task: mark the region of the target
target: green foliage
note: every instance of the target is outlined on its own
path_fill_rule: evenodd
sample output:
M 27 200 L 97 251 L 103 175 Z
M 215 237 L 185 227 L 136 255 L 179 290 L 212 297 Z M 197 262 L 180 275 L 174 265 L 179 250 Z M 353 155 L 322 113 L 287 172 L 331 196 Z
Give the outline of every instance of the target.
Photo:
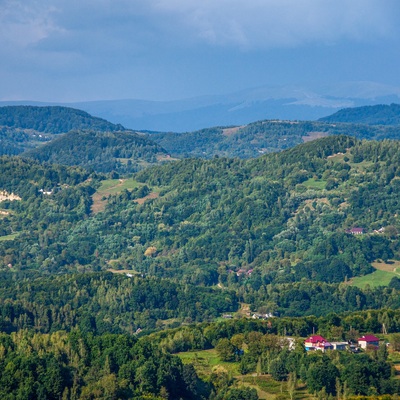
M 256 400 L 259 398 L 256 389 L 247 387 L 244 387 L 240 388 L 231 388 L 223 398 L 225 400 Z
M 77 326 L 84 332 L 103 334 L 107 332 L 120 333 L 133 333 L 137 330 L 150 330 L 163 327 L 162 320 L 178 319 L 189 321 L 200 321 L 215 318 L 223 312 L 234 311 L 237 307 L 237 297 L 231 292 L 223 293 L 206 288 L 186 285 L 182 287 L 175 283 L 154 278 L 130 277 L 108 273 L 64 275 L 46 278 L 16 282 L 3 276 L 0 280 L 0 330 L 7 332 L 28 328 L 45 333 L 60 330 L 70 330 Z M 205 308 L 198 308 L 201 301 Z
M 255 122 L 245 126 L 231 127 L 216 127 L 192 132 L 180 133 L 151 133 L 150 137 L 158 143 L 170 153 L 178 157 L 192 157 L 209 159 L 216 156 L 247 158 L 254 158 L 264 154 L 285 150 L 318 137 L 333 135 L 352 135 L 360 139 L 378 140 L 387 139 L 399 139 L 400 132 L 398 128 L 389 124 L 397 124 L 399 117 L 398 105 L 391 106 L 397 109 L 378 118 L 362 119 L 354 118 L 354 121 L 347 121 L 345 117 L 343 122 L 356 122 L 353 124 L 337 122 L 333 125 L 329 120 L 323 121 L 288 121 L 268 120 Z M 349 109 L 349 113 L 356 113 L 358 108 Z M 389 125 L 366 125 L 371 123 Z
M 43 146 L 25 153 L 24 156 L 42 161 L 67 165 L 79 165 L 87 169 L 94 170 L 98 172 L 107 172 L 116 171 L 120 173 L 130 173 L 141 169 L 145 163 L 153 164 L 157 162 L 157 156 L 165 155 L 166 151 L 145 136 L 135 133 L 127 131 L 119 132 L 103 132 L 91 130 L 89 131 L 72 131 L 58 138 Z
M 235 358 L 235 352 L 236 350 L 232 343 L 228 339 L 224 338 L 220 339 L 215 347 L 219 356 L 222 361 L 233 361 Z
M 98 131 L 119 131 L 125 129 L 120 125 L 116 125 L 100 118 L 94 117 L 83 111 L 67 107 L 53 106 L 38 107 L 36 106 L 6 106 L 0 108 L 0 126 L 5 126 L 15 128 L 28 129 L 32 129 L 38 132 L 57 134 L 68 132 L 75 129 L 94 129 Z
M 101 336 L 94 336 L 76 330 L 70 333 L 57 332 L 50 335 L 32 334 L 24 330 L 12 335 L 0 335 L 0 347 L 2 351 L 0 361 L 0 396 L 4 399 L 25 398 L 59 399 L 67 394 L 72 399 L 116 398 L 123 399 L 156 398 L 163 393 L 168 393 L 171 398 L 179 398 L 196 399 L 207 394 L 193 369 L 184 366 L 178 357 L 162 353 L 158 348 L 145 339 L 139 341 L 131 336 L 106 334 Z M 203 388 L 203 392 L 198 392 L 199 387 Z

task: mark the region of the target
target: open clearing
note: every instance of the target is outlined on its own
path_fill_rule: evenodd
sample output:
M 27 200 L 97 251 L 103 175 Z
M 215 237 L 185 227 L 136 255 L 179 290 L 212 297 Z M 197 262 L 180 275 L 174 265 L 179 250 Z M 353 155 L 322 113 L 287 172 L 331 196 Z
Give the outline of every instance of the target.
M 329 136 L 329 134 L 325 132 L 320 132 L 314 131 L 316 132 L 310 132 L 309 131 L 308 136 L 302 136 L 303 143 L 304 142 L 308 142 L 321 138 L 328 136 Z
M 246 375 L 241 375 L 239 369 L 240 362 L 225 362 L 221 361 L 215 349 L 189 352 L 183 352 L 177 354 L 181 359 L 184 364 L 192 363 L 196 370 L 199 376 L 208 379 L 213 371 L 220 368 L 226 370 L 235 380 L 237 386 L 246 386 L 256 389 L 260 399 L 273 400 L 278 396 L 282 394 L 287 395 L 287 382 L 276 382 L 270 375 L 264 374 L 260 375 L 253 373 Z M 299 384 L 295 392 L 295 399 L 298 400 L 311 398 L 304 385 Z
M 377 270 L 372 273 L 365 276 L 359 277 L 354 278 L 350 280 L 351 285 L 356 286 L 360 288 L 364 288 L 368 284 L 371 288 L 381 286 L 388 286 L 388 285 L 393 277 L 396 276 L 400 278 L 400 261 L 392 261 L 387 263 L 381 262 L 376 262 L 372 263 L 373 267 Z
M 230 128 L 226 128 L 222 130 L 222 134 L 225 136 L 230 136 L 234 134 L 239 130 L 242 128 L 243 128 L 247 125 L 241 125 L 243 126 L 239 126 Z
M 106 206 L 107 202 L 107 196 L 114 195 L 120 193 L 124 190 L 132 190 L 136 188 L 144 186 L 144 184 L 140 183 L 135 180 L 130 178 L 131 179 L 110 179 L 102 181 L 102 183 L 100 187 L 92 197 L 93 200 L 92 211 L 95 214 L 104 210 Z M 134 200 L 140 204 L 146 201 L 144 200 L 158 197 L 158 193 L 151 193 L 143 199 Z
M 323 180 L 316 179 L 312 178 L 307 179 L 309 180 L 303 182 L 302 185 L 306 186 L 308 188 L 312 189 L 316 189 L 320 190 L 325 189 L 327 181 Z
M 16 233 L 12 234 L 3 236 L 0 236 L 0 242 L 3 241 L 14 240 L 19 234 L 20 233 Z

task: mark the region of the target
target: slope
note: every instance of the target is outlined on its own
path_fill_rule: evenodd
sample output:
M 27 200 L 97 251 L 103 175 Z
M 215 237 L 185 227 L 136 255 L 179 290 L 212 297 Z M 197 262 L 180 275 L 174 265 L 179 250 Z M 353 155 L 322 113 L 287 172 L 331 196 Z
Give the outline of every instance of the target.
M 358 138 L 375 140 L 390 139 L 400 139 L 400 128 L 391 126 L 371 126 L 363 124 L 354 124 L 306 121 L 292 121 L 264 120 L 241 126 L 217 127 L 184 133 L 149 133 L 151 138 L 162 146 L 173 155 L 179 157 L 190 157 L 211 158 L 215 156 L 250 158 L 258 157 L 263 154 L 284 150 L 310 140 L 330 135 L 352 135 Z
M 115 132 L 102 132 L 90 130 L 91 131 L 74 131 L 67 133 L 45 145 L 27 152 L 22 156 L 52 163 L 58 163 L 68 165 L 77 165 L 100 172 L 107 172 L 116 171 L 122 173 L 130 173 L 139 170 L 145 166 L 157 163 L 164 159 L 167 159 L 166 151 L 160 146 L 142 135 L 127 131 Z
M 54 106 L 50 107 L 26 106 L 6 106 L 0 108 L 0 155 L 16 155 L 28 150 L 39 147 L 44 143 L 48 142 L 57 137 L 57 135 L 68 132 L 74 129 L 90 129 L 103 132 L 106 131 L 117 131 L 125 129 L 120 125 L 116 125 L 102 119 L 94 117 L 83 111 L 71 108 Z
M 120 125 L 116 125 L 100 118 L 94 117 L 83 111 L 72 108 L 56 106 L 47 106 L 43 107 L 31 106 L 6 106 L 0 108 L 0 126 L 3 126 L 26 129 L 32 129 L 38 132 L 57 134 L 68 132 L 75 129 L 91 129 L 99 131 L 116 131 L 125 129 Z
M 326 117 L 320 118 L 319 121 L 330 122 L 336 122 L 355 123 L 373 125 L 400 125 L 400 104 L 394 104 L 386 105 L 380 104 L 382 105 L 367 106 L 342 109 L 331 115 Z

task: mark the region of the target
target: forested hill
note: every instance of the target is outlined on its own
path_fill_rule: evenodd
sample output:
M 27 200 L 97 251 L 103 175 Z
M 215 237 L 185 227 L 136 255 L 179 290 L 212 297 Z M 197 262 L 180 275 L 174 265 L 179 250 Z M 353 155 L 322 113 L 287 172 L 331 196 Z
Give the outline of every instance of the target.
M 380 334 L 383 326 L 390 335 L 383 336 L 391 343 L 400 343 L 400 277 L 399 213 L 400 205 L 400 143 L 396 141 L 364 141 L 342 135 L 331 136 L 251 160 L 216 158 L 211 160 L 187 159 L 142 170 L 132 178 L 110 179 L 82 168 L 53 165 L 19 157 L 0 157 L 0 375 L 0 397 L 6 399 L 22 398 L 65 399 L 174 399 L 257 400 L 256 386 L 280 398 L 307 398 L 306 390 L 325 399 L 327 394 L 350 399 L 352 395 L 389 398 L 399 392 L 399 380 L 394 378 L 386 344 L 354 354 L 346 351 L 306 352 L 301 338 L 290 347 L 283 336 L 325 335 L 328 340 L 357 340 L 361 334 Z M 399 357 L 393 345 L 390 356 Z M 251 387 L 240 386 L 238 382 L 251 383 Z M 362 280 L 369 285 L 356 284 Z
M 186 157 L 211 158 L 215 156 L 247 158 L 258 157 L 263 154 L 280 151 L 317 138 L 332 135 L 351 135 L 360 139 L 380 140 L 385 139 L 400 139 L 400 128 L 392 126 L 372 126 L 364 124 L 334 123 L 318 121 L 291 121 L 265 120 L 256 122 L 243 126 L 217 127 L 184 133 L 150 133 L 150 137 L 173 155 L 179 157 Z
M 137 171 L 146 166 L 168 160 L 166 152 L 162 147 L 151 140 L 146 136 L 128 131 L 110 132 L 89 131 L 72 131 L 38 148 L 26 152 L 23 156 L 36 159 L 36 160 L 69 165 L 78 165 L 99 172 L 107 172 L 116 171 L 122 173 L 129 173 Z
M 92 129 L 98 131 L 117 131 L 124 130 L 124 126 L 113 124 L 103 119 L 95 117 L 81 110 L 66 107 L 56 106 L 47 106 L 43 107 L 33 106 L 6 106 L 0 108 L 0 126 L 4 126 L 14 128 L 27 129 L 31 129 L 41 133 L 58 134 L 68 132 L 75 129 Z
M 372 262 L 399 258 L 398 234 L 400 227 L 398 215 L 400 194 L 400 143 L 393 141 L 370 142 L 342 136 L 331 136 L 281 152 L 250 160 L 218 158 L 209 161 L 189 159 L 147 169 L 137 174 L 135 179 L 105 181 L 101 184 L 94 175 L 69 188 L 63 183 L 75 170 L 66 168 L 60 177 L 59 167 L 44 166 L 31 162 L 31 169 L 38 172 L 31 178 L 24 163 L 18 159 L 3 158 L 2 189 L 21 197 L 18 201 L 5 200 L 1 204 L 0 230 L 6 239 L 0 241 L 0 266 L 5 269 L 20 270 L 38 270 L 42 273 L 118 268 L 195 285 L 222 285 L 237 290 L 241 297 L 257 309 L 264 307 L 282 314 L 296 315 L 325 313 L 333 303 L 340 311 L 379 307 L 397 302 L 390 292 L 368 295 L 350 286 L 345 290 L 349 297 L 339 296 L 341 282 L 373 272 Z M 363 228 L 364 235 L 353 235 L 347 232 L 355 227 Z M 325 292 L 323 300 L 314 293 L 320 289 Z M 100 200 L 104 205 L 91 212 Z M 262 288 L 272 284 L 268 293 Z
M 32 106 L 6 106 L 0 108 L 0 155 L 17 155 L 25 151 L 39 147 L 45 143 L 51 141 L 59 135 L 73 130 L 90 129 L 99 132 L 103 132 L 107 131 L 112 132 L 124 130 L 123 126 L 113 124 L 105 120 L 94 117 L 83 111 L 71 108 L 55 106 L 42 107 Z
M 346 108 L 326 117 L 320 118 L 319 121 L 330 122 L 339 122 L 363 124 L 374 125 L 400 125 L 400 104 L 392 104 L 390 105 L 379 105 L 350 108 Z

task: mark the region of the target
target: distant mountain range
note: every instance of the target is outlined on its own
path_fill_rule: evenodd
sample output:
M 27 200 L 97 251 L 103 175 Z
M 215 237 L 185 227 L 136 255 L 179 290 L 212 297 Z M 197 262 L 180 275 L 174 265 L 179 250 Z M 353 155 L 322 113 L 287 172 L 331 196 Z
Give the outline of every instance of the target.
M 109 100 L 57 104 L 81 109 L 93 115 L 100 117 L 117 124 L 123 124 L 127 129 L 141 130 L 185 132 L 216 126 L 242 125 L 259 120 L 271 119 L 290 120 L 315 120 L 329 115 L 343 108 L 400 102 L 400 88 L 373 82 L 352 82 L 321 86 L 313 88 L 298 86 L 266 86 L 244 90 L 227 95 L 205 96 L 173 101 L 151 101 L 127 99 L 123 100 Z M 0 102 L 0 105 L 16 105 L 20 104 L 43 105 L 50 105 L 50 103 L 37 103 L 29 101 L 18 102 Z
M 120 124 L 116 125 L 77 109 L 62 107 L 10 106 L 0 107 L 0 155 L 21 155 L 43 161 L 72 165 L 78 165 L 101 172 L 132 173 L 153 164 L 157 164 L 177 158 L 212 158 L 216 156 L 246 158 L 255 158 L 266 153 L 277 152 L 317 138 L 332 135 L 349 135 L 362 139 L 378 140 L 387 139 L 400 139 L 400 104 L 368 106 L 343 109 L 318 121 L 298 121 L 264 120 L 241 125 L 209 128 L 182 133 L 172 132 L 137 131 L 127 130 Z

